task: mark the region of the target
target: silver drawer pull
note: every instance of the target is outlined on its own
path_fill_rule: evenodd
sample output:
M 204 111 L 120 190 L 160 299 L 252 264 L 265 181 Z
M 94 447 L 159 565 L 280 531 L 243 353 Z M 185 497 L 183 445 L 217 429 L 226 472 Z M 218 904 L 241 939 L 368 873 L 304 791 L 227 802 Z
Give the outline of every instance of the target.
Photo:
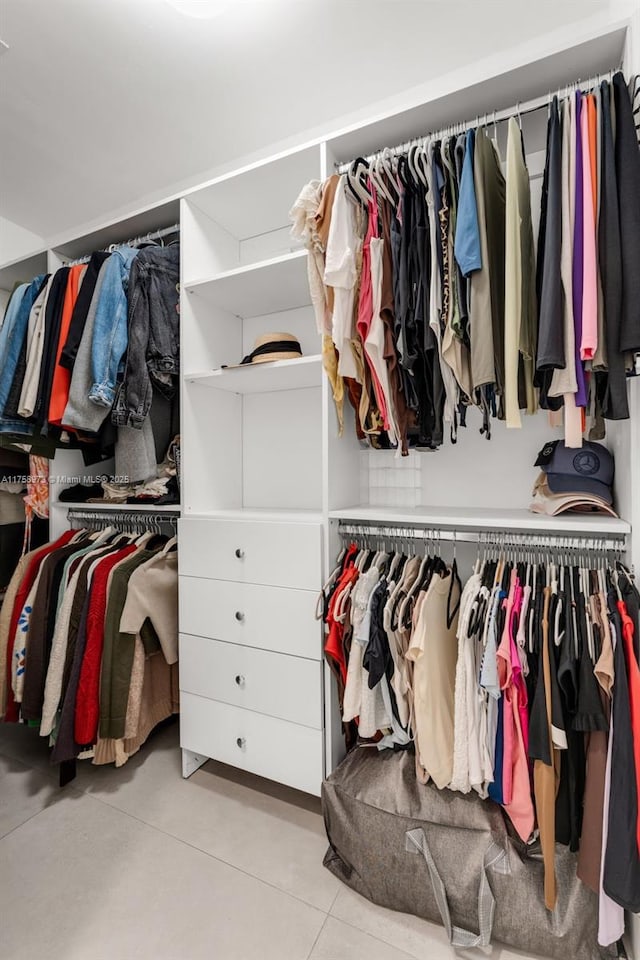
M 243 750 L 246 744 L 246 739 L 243 737 L 238 737 L 236 741 L 237 747 Z
M 236 558 L 241 559 L 243 559 L 245 555 L 244 551 L 240 548 L 236 548 L 235 553 Z
M 236 684 L 242 688 L 245 684 L 245 677 L 242 675 L 236 675 L 235 680 Z
M 236 611 L 234 615 L 236 620 L 239 622 L 243 622 L 245 618 L 244 612 L 240 611 Z

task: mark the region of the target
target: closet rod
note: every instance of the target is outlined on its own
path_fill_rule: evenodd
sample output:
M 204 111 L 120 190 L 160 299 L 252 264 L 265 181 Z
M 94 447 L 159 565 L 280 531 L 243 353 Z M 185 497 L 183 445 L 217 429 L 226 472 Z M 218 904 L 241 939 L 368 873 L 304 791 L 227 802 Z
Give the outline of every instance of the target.
M 383 540 L 419 540 L 436 544 L 440 542 L 466 542 L 489 546 L 497 546 L 507 548 L 513 546 L 534 547 L 564 551 L 580 551 L 621 552 L 625 546 L 625 534 L 604 537 L 592 536 L 565 536 L 558 534 L 546 535 L 521 531 L 472 531 L 449 528 L 410 527 L 339 522 L 339 533 L 341 537 L 368 538 Z
M 181 232 L 180 231 L 180 224 L 177 223 L 170 226 L 149 232 L 145 234 L 120 243 L 112 243 L 108 247 L 103 248 L 104 252 L 112 252 L 118 248 L 127 246 L 136 247 L 143 243 L 148 242 Z M 65 263 L 66 266 L 72 266 L 88 262 L 92 254 L 88 254 Z
M 494 125 L 512 117 L 519 117 L 549 107 L 554 93 L 559 97 L 564 90 L 564 97 L 577 88 L 587 92 L 605 79 L 611 82 L 614 73 L 622 69 L 621 65 L 606 72 L 584 80 L 578 80 L 530 100 L 517 103 L 510 107 L 476 116 L 475 119 L 454 123 L 422 136 L 416 137 L 392 147 L 380 148 L 364 158 L 367 162 L 371 162 L 384 154 L 394 156 L 407 153 L 412 146 L 425 146 L 429 140 L 437 140 L 448 134 L 459 133 L 482 126 Z M 343 162 L 335 162 L 335 168 L 338 173 L 343 174 L 349 170 L 354 160 Z
M 152 526 L 159 527 L 164 524 L 169 524 L 176 529 L 178 517 L 171 514 L 135 511 L 125 509 L 104 511 L 79 508 L 69 508 L 67 515 L 72 528 L 75 522 L 103 527 L 110 526 L 127 528 L 132 527 L 147 529 Z

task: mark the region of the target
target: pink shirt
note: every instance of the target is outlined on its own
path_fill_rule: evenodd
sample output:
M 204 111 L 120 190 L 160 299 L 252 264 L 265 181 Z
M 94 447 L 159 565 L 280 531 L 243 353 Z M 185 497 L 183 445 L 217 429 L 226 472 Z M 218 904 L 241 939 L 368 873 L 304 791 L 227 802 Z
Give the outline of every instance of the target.
M 589 137 L 587 104 L 585 99 L 580 118 L 580 130 L 582 146 L 583 228 L 583 293 L 582 316 L 582 333 L 580 347 L 580 356 L 582 360 L 592 360 L 595 354 L 598 342 L 597 302 L 598 300 L 595 222 L 593 202 L 592 168 Z
M 506 604 L 507 614 L 503 636 L 498 653 L 498 670 L 504 697 L 504 729 L 505 751 L 503 767 L 503 805 L 521 839 L 526 842 L 533 831 L 535 819 L 531 789 L 527 751 L 528 733 L 527 696 L 516 640 L 517 623 L 522 609 L 523 591 L 514 569 L 511 575 L 511 586 Z M 504 788 L 506 782 L 509 787 L 509 798 Z M 507 738 L 510 751 L 507 756 Z

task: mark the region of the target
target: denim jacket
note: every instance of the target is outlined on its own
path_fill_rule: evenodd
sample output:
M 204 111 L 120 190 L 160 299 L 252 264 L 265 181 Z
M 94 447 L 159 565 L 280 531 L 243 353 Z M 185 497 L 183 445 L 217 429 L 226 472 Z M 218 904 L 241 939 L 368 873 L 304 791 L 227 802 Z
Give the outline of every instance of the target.
M 104 278 L 96 310 L 91 351 L 91 367 L 92 385 L 89 392 L 89 398 L 96 406 L 111 408 L 115 398 L 117 377 L 123 357 L 127 349 L 128 338 L 127 331 L 127 292 L 131 264 L 140 251 L 129 247 L 123 247 L 116 250 L 104 265 Z
M 112 414 L 112 420 L 116 425 L 141 428 L 150 410 L 154 387 L 166 398 L 174 396 L 179 365 L 179 304 L 180 250 L 179 243 L 166 247 L 150 247 L 142 250 L 132 266 L 129 287 L 129 340 L 125 371 Z
M 29 284 L 19 288 L 15 291 L 5 317 L 0 334 L 0 415 L 2 414 L 10 393 L 20 354 L 27 334 L 29 315 L 34 302 L 40 291 L 45 280 L 45 275 L 39 275 Z

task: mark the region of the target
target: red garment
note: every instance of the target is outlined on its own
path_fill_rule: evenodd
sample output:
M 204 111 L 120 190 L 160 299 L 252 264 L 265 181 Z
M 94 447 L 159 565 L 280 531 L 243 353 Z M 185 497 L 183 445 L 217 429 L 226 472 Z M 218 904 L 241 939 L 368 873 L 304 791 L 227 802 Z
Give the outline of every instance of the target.
M 70 268 L 66 288 L 62 314 L 60 331 L 56 353 L 56 360 L 53 377 L 48 415 L 49 423 L 60 426 L 62 422 L 62 418 L 68 401 L 71 378 L 71 371 L 59 365 L 60 357 L 68 336 L 73 311 L 78 295 L 80 278 L 85 266 L 81 264 Z
M 4 722 L 19 722 L 20 705 L 16 703 L 10 680 L 13 651 L 13 641 L 17 628 L 19 618 L 31 588 L 35 580 L 43 560 L 47 556 L 66 544 L 76 535 L 77 531 L 69 530 L 64 533 L 55 541 L 40 548 L 30 560 L 17 592 L 11 616 L 9 631 L 9 641 L 7 645 L 5 666 L 7 681 L 7 694 Z
M 93 573 L 86 628 L 86 642 L 77 691 L 75 709 L 75 742 L 81 746 L 96 743 L 99 718 L 99 691 L 104 632 L 104 626 L 107 602 L 107 584 L 110 573 L 114 566 L 136 550 L 134 543 L 121 550 L 109 554 L 98 563 Z
M 635 765 L 635 774 L 638 805 L 636 832 L 636 842 L 640 854 L 640 667 L 637 660 L 634 647 L 634 622 L 628 614 L 625 602 L 618 600 L 617 605 L 622 621 L 622 627 L 629 693 L 633 745 Z
M 336 607 L 337 601 L 346 587 L 355 583 L 359 575 L 359 571 L 353 562 L 348 558 L 330 602 L 326 620 L 329 630 L 328 636 L 325 645 L 325 652 L 338 666 L 343 685 L 346 684 L 347 672 L 347 664 L 345 658 L 343 641 L 344 629 L 344 623 L 336 617 Z

